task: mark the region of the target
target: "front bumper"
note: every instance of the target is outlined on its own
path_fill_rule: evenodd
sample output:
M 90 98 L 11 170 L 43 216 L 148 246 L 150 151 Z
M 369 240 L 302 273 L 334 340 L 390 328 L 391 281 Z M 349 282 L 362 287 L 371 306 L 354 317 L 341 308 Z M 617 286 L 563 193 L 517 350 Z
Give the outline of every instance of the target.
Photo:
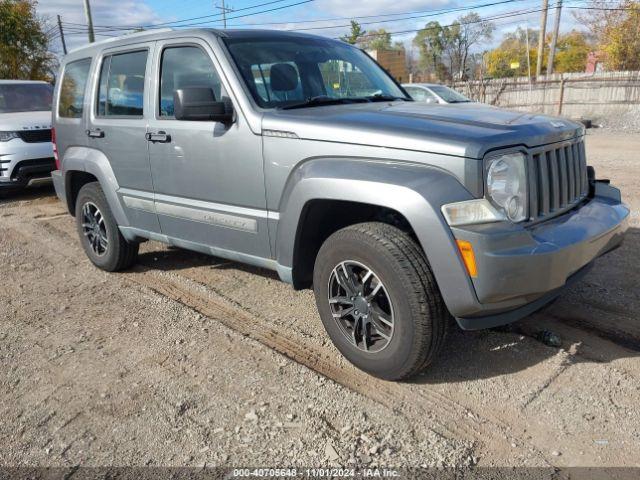
M 562 290 L 586 273 L 595 259 L 621 245 L 628 226 L 629 208 L 621 203 L 618 189 L 602 183 L 597 183 L 595 197 L 567 213 L 539 224 L 526 227 L 509 224 L 488 224 L 451 229 L 455 238 L 472 242 L 479 274 L 471 280 L 478 300 L 477 309 L 455 316 L 463 329 L 481 329 L 512 322 L 524 317 L 542 307 L 560 294 Z
M 50 173 L 55 167 L 55 163 L 53 155 L 53 148 L 51 142 L 32 143 L 24 142 L 19 139 L 14 139 L 7 142 L 0 142 L 0 189 L 9 189 L 20 188 L 29 185 L 42 183 L 46 181 L 50 181 L 49 177 Z

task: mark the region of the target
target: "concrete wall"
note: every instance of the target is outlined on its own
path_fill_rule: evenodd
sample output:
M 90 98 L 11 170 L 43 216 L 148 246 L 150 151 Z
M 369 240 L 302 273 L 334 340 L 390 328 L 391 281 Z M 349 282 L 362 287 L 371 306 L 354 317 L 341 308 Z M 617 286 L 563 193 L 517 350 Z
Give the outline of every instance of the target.
M 565 116 L 576 119 L 582 118 L 595 120 L 623 114 L 640 105 L 640 72 L 601 72 L 593 74 L 576 73 L 572 74 L 555 74 L 530 83 L 528 78 L 496 79 L 481 81 L 457 82 L 452 86 L 474 100 L 506 108 Z

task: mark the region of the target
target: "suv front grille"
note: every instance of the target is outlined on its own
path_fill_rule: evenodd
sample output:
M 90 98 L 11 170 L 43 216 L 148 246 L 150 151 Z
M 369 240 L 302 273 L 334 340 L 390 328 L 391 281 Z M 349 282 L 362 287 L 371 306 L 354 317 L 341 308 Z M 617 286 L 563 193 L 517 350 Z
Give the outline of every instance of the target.
M 51 129 L 43 129 L 39 130 L 24 130 L 18 132 L 19 137 L 25 142 L 30 143 L 34 143 L 51 142 L 52 138 Z
M 530 220 L 539 220 L 550 217 L 567 210 L 579 203 L 587 196 L 588 190 L 586 159 L 583 138 L 561 144 L 534 150 L 530 156 L 533 161 L 529 161 Z

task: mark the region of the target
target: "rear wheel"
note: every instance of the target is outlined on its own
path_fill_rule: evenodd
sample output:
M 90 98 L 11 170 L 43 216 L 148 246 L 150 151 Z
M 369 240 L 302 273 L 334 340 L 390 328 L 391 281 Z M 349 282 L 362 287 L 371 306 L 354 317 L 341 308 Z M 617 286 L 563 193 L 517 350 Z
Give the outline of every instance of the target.
M 373 375 L 390 380 L 406 379 L 418 373 L 432 361 L 442 346 L 450 318 L 425 257 L 418 245 L 410 236 L 397 228 L 383 223 L 363 223 L 342 229 L 330 236 L 322 246 L 316 259 L 314 274 L 314 290 L 317 304 L 325 329 L 340 352 L 357 367 Z
M 93 264 L 106 271 L 116 271 L 125 269 L 131 266 L 136 260 L 139 247 L 138 243 L 128 242 L 121 234 L 101 188 L 98 182 L 94 182 L 84 185 L 80 190 L 76 203 L 75 215 L 78 233 L 84 250 Z

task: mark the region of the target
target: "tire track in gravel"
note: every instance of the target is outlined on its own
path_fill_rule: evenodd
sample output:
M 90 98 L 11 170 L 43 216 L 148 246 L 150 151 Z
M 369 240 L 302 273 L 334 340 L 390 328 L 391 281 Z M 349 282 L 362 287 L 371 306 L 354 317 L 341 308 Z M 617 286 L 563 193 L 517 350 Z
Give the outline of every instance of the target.
M 383 381 L 358 370 L 345 362 L 337 361 L 330 350 L 325 351 L 289 329 L 279 327 L 249 311 L 203 282 L 194 269 L 181 270 L 177 273 L 158 271 L 138 264 L 132 271 L 116 274 L 120 279 L 150 290 L 192 309 L 326 377 L 420 424 L 447 438 L 469 443 L 485 451 L 489 450 L 494 458 L 502 457 L 511 449 L 505 437 L 505 431 L 509 429 L 511 435 L 517 434 L 521 427 L 507 424 L 497 417 L 481 414 L 432 389 L 421 386 Z M 30 205 L 36 211 L 27 216 L 11 216 L 12 228 L 42 245 L 43 241 L 57 255 L 77 261 L 82 253 L 68 219 L 60 214 L 64 211 L 60 204 Z M 37 233 L 32 229 L 44 229 L 48 234 Z M 539 449 L 530 443 L 528 447 L 539 453 Z M 33 221 L 27 226 L 26 218 Z

